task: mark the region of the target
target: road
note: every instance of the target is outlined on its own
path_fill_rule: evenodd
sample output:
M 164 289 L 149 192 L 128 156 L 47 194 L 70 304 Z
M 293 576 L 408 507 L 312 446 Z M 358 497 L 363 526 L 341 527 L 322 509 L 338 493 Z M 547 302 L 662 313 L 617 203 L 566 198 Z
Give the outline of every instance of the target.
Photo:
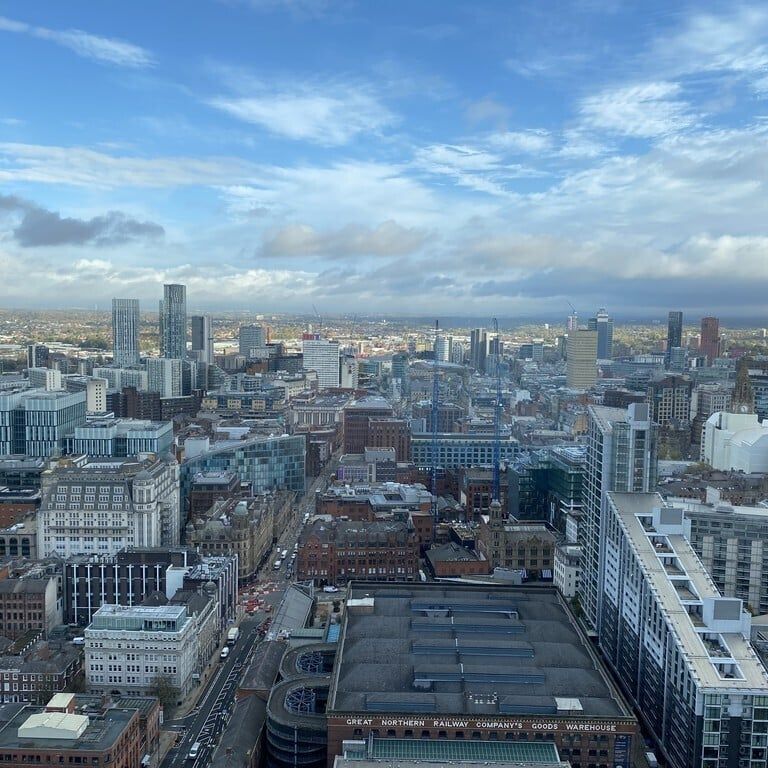
M 217 738 L 225 726 L 233 703 L 238 684 L 258 641 L 258 627 L 266 616 L 263 615 L 245 619 L 241 624 L 241 637 L 231 651 L 226 661 L 220 662 L 217 670 L 209 680 L 206 689 L 195 707 L 190 714 L 183 718 L 166 722 L 163 729 L 183 733 L 183 738 L 167 754 L 161 764 L 161 768 L 181 768 L 187 766 L 199 768 L 209 763 Z M 199 741 L 202 746 L 197 759 L 193 762 L 187 760 L 188 753 L 195 741 Z
M 341 450 L 339 450 L 331 458 L 321 472 L 309 486 L 297 504 L 297 509 L 294 518 L 295 524 L 284 531 L 273 548 L 273 556 L 268 560 L 258 577 L 257 582 L 274 581 L 287 584 L 292 581 L 294 573 L 293 566 L 295 559 L 291 560 L 294 546 L 297 542 L 303 526 L 303 518 L 306 513 L 313 513 L 315 508 L 315 497 L 317 490 L 324 491 L 337 468 Z M 287 560 L 277 572 L 271 567 L 274 561 L 284 549 L 288 551 Z
M 244 619 L 240 625 L 241 637 L 226 660 L 219 663 L 218 669 L 208 681 L 205 689 L 195 707 L 186 717 L 166 722 L 162 728 L 182 734 L 182 739 L 167 753 L 159 768 L 201 768 L 209 764 L 214 753 L 219 736 L 226 727 L 232 708 L 238 685 L 259 640 L 258 627 L 267 617 L 266 613 L 259 612 Z M 273 551 L 285 549 L 292 552 L 302 527 L 304 513 L 314 511 L 314 499 L 316 491 L 325 488 L 338 463 L 338 452 L 309 487 L 299 502 L 294 525 L 284 531 Z M 292 572 L 285 564 L 277 573 L 272 568 L 272 560 L 268 560 L 258 577 L 258 583 L 275 582 L 275 588 L 264 601 L 276 608 L 291 580 Z M 201 742 L 201 749 L 194 762 L 187 759 L 191 747 L 197 741 Z

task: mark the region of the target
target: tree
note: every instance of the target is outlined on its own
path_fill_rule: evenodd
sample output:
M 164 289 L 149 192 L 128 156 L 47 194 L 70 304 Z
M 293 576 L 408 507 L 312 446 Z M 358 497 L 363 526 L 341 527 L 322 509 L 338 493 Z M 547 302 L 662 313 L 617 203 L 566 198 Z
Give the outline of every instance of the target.
M 162 707 L 170 707 L 175 705 L 179 699 L 179 689 L 172 684 L 171 678 L 166 675 L 158 675 L 154 678 L 151 691 L 159 699 Z

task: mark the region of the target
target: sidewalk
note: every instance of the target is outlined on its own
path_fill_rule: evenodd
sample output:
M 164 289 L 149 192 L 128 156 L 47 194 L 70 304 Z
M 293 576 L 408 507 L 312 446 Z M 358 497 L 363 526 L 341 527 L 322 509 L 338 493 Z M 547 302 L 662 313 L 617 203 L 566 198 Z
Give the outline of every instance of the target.
M 186 716 L 194 709 L 203 693 L 206 689 L 210 678 L 219 667 L 219 654 L 221 649 L 226 643 L 226 635 L 224 635 L 224 641 L 217 648 L 211 659 L 203 670 L 199 683 L 191 695 L 183 704 L 170 710 L 168 714 L 167 720 L 177 720 Z

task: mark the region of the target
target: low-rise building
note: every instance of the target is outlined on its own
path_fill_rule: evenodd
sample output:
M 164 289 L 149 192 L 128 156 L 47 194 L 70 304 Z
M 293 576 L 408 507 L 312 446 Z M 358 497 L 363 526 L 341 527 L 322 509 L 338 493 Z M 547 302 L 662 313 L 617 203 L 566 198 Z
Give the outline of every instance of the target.
M 193 520 L 208 513 L 216 501 L 248 495 L 248 487 L 244 491 L 237 473 L 229 471 L 209 471 L 195 474 L 192 478 L 186 500 L 187 506 L 185 513 L 186 521 Z
M 392 520 L 388 521 L 358 522 L 316 519 L 311 525 L 306 526 L 300 535 L 298 542 L 296 573 L 298 580 L 309 579 L 333 584 L 351 579 L 379 581 L 414 580 L 418 578 L 419 566 L 419 542 L 414 528 L 406 522 Z
M 37 535 L 37 524 L 33 514 L 23 520 L 0 529 L 0 558 L 7 557 L 21 557 L 38 560 Z
M 485 466 L 493 466 L 495 439 L 493 434 L 477 433 L 438 433 L 437 438 L 437 456 L 434 462 L 432 457 L 433 443 L 433 435 L 429 433 L 416 433 L 411 438 L 411 454 L 413 463 L 420 467 L 431 467 L 435 464 L 444 469 L 452 469 L 460 467 Z M 518 441 L 508 436 L 502 436 L 499 459 L 506 462 L 513 461 L 520 449 Z
M 554 569 L 554 584 L 560 591 L 564 597 L 571 599 L 575 597 L 579 589 L 581 565 L 581 547 L 575 544 L 562 543 L 555 548 Z
M 267 558 L 271 550 L 276 533 L 274 520 L 276 515 L 286 523 L 286 514 L 281 508 L 286 504 L 290 507 L 290 501 L 285 494 L 270 494 L 254 498 L 242 499 L 232 499 L 216 502 L 209 511 L 207 518 L 199 518 L 188 523 L 186 530 L 186 542 L 204 555 L 228 555 L 237 557 L 239 578 L 245 580 L 251 578 Z
M 54 577 L 0 578 L 0 625 L 3 635 L 13 639 L 17 638 L 31 630 L 40 630 L 47 636 L 53 628 L 62 624 L 63 614 L 63 602 L 59 592 L 58 580 Z
M 70 644 L 53 647 L 45 642 L 34 644 L 32 649 L 14 655 L 10 654 L 10 649 L 0 656 L 0 701 L 4 703 L 19 702 L 38 704 L 46 704 L 53 694 L 64 691 L 75 682 L 83 667 L 81 652 Z
M 473 575 L 487 575 L 490 571 L 489 564 L 481 554 L 451 541 L 440 546 L 434 546 L 425 551 L 425 557 L 435 577 L 461 577 Z
M 493 502 L 489 514 L 481 516 L 478 537 L 478 550 L 487 558 L 492 568 L 503 568 L 516 571 L 524 572 L 523 578 L 549 580 L 553 578 L 555 548 L 557 543 L 554 532 L 546 522 L 528 521 L 522 522 L 512 519 L 502 519 L 500 504 Z
M 12 768 L 26 768 L 30 765 L 69 765 L 110 766 L 114 768 L 138 768 L 142 758 L 142 735 L 139 710 L 124 708 L 107 708 L 91 714 L 77 713 L 75 696 L 58 694 L 47 707 L 18 704 L 5 704 L 0 729 L 0 752 L 3 756 L 3 764 Z
M 6 527 L 21 521 L 25 516 L 39 508 L 41 500 L 41 494 L 39 488 L 11 488 L 0 485 L 0 526 Z

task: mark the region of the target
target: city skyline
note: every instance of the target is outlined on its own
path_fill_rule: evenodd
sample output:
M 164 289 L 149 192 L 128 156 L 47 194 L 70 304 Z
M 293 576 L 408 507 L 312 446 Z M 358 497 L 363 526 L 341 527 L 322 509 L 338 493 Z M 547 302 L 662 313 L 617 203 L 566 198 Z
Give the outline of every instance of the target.
M 615 316 L 662 317 L 674 306 L 691 316 L 758 317 L 762 310 L 768 250 L 765 221 L 766 124 L 760 119 L 768 84 L 763 40 L 768 30 L 768 10 L 758 4 L 702 3 L 670 10 L 667 4 L 580 3 L 513 8 L 502 2 L 440 8 L 423 5 L 261 1 L 200 4 L 182 16 L 171 7 L 6 2 L 0 20 L 0 65 L 19 74 L 0 85 L 0 262 L 7 273 L 26 276 L 0 286 L 0 304 L 7 307 L 106 306 L 113 296 L 133 296 L 149 307 L 167 283 L 185 283 L 199 310 L 253 307 L 266 312 L 361 311 L 401 314 L 487 314 L 522 317 L 566 314 L 569 300 L 585 315 L 606 304 Z

